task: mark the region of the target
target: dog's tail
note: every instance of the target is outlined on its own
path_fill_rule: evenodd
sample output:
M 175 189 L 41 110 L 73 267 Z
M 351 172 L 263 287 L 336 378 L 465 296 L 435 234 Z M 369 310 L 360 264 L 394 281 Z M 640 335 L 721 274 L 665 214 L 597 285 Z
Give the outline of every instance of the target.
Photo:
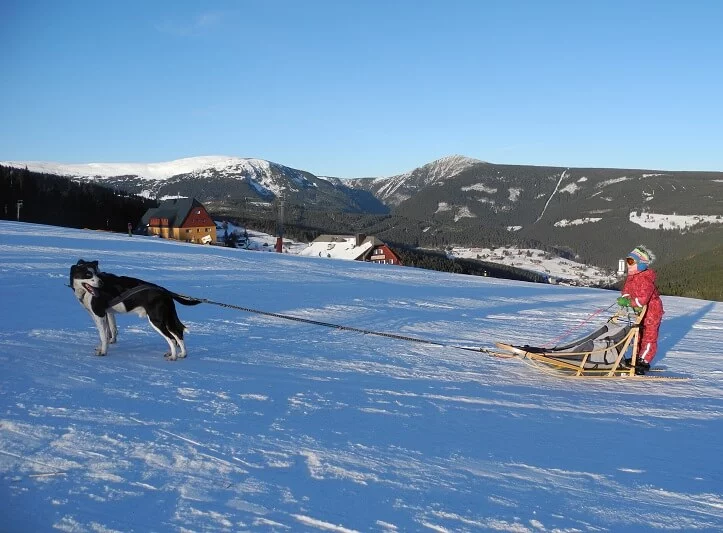
M 204 302 L 203 300 L 183 295 L 175 293 L 168 291 L 172 298 L 177 302 L 183 305 L 190 306 L 197 305 Z

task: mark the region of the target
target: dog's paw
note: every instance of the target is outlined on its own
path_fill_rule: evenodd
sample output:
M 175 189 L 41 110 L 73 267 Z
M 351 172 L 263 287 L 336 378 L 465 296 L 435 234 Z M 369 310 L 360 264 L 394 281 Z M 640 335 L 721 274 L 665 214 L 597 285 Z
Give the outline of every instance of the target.
M 107 354 L 107 353 L 103 351 L 99 348 L 98 347 L 95 351 L 95 355 L 98 356 L 106 356 Z
M 175 361 L 177 358 L 177 356 L 173 354 L 169 353 L 164 354 L 164 356 L 165 359 L 171 361 Z

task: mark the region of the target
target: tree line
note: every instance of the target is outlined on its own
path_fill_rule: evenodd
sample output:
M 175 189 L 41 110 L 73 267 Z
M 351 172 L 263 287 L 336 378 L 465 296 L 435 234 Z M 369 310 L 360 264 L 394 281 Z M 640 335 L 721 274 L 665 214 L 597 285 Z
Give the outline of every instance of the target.
M 158 206 L 156 201 L 113 190 L 93 183 L 77 183 L 66 177 L 33 172 L 23 169 L 0 166 L 0 218 L 7 220 L 15 220 L 77 228 L 88 228 L 120 232 L 128 232 L 128 224 L 136 226 L 147 209 Z

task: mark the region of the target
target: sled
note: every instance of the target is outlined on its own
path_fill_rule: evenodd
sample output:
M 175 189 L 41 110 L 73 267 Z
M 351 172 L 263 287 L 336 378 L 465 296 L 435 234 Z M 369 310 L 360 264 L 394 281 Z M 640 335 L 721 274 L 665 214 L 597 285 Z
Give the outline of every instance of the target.
M 647 307 L 643 307 L 637 314 L 631 308 L 621 308 L 601 327 L 586 336 L 561 346 L 549 347 L 520 346 L 498 342 L 496 346 L 506 354 L 518 357 L 529 362 L 534 366 L 559 376 L 579 378 L 621 378 L 644 379 L 685 379 L 671 376 L 663 376 L 635 375 L 635 365 L 637 361 L 640 329 Z M 630 364 L 624 364 L 627 358 Z M 627 353 L 631 353 L 629 357 L 625 357 Z

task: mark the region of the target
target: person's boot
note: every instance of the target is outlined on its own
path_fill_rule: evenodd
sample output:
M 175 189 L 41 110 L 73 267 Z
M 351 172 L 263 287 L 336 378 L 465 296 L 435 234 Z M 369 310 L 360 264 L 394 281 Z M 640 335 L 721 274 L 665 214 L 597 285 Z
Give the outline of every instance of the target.
M 644 375 L 650 368 L 650 364 L 643 360 L 639 360 L 641 361 L 636 362 L 635 369 L 635 374 L 638 375 Z

